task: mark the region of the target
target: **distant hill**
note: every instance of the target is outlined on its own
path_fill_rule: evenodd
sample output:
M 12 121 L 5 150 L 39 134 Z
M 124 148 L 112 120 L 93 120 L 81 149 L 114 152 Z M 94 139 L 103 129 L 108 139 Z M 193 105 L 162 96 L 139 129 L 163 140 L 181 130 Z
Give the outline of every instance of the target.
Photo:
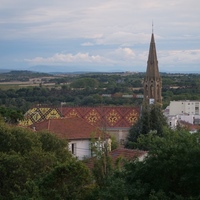
M 31 78 L 36 78 L 43 77 L 52 76 L 52 75 L 48 73 L 44 73 L 34 72 L 26 70 L 13 70 L 11 71 L 7 71 L 7 72 L 5 71 L 1 73 L 0 74 L 0 80 L 1 82 L 18 81 L 27 81 Z
M 100 67 L 84 66 L 47 66 L 43 65 L 39 66 L 33 66 L 28 69 L 31 71 L 39 72 L 50 73 L 70 73 L 79 74 L 91 72 L 102 72 L 102 68 Z M 123 70 L 119 68 L 120 69 L 115 68 L 117 69 L 108 70 L 108 71 L 106 69 L 106 72 L 110 72 L 110 73 L 115 72 L 123 72 Z
M 11 71 L 11 70 L 4 69 L 0 69 L 0 74 L 3 73 L 7 73 Z

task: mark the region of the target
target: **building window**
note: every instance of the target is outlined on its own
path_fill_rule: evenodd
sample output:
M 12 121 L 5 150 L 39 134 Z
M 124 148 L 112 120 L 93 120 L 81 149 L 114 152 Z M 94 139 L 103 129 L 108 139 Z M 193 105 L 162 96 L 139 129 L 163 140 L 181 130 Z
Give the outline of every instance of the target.
M 72 143 L 71 146 L 71 151 L 73 155 L 76 155 L 76 143 Z
M 195 114 L 199 114 L 199 107 L 195 106 Z

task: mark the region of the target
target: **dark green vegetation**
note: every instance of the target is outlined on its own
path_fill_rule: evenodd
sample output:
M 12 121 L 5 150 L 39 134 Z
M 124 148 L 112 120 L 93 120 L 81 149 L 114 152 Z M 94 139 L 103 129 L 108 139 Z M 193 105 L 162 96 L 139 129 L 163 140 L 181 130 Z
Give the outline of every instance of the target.
M 38 77 L 36 78 L 49 76 L 51 75 L 44 73 L 40 73 L 28 71 L 24 70 L 26 71 L 12 71 L 4 73 L 0 73 L 0 82 L 4 82 L 19 81 L 29 81 L 30 78 L 34 78 Z
M 0 125 L 0 199 L 4 200 L 27 199 L 73 199 L 87 199 L 91 182 L 91 179 L 89 171 L 81 162 L 76 160 L 67 149 L 67 145 L 66 141 L 57 138 L 49 133 L 45 132 L 36 133 L 26 129 L 10 127 L 1 122 Z
M 128 148 L 138 148 L 138 142 L 137 144 L 138 139 L 141 135 L 145 135 L 145 136 L 149 134 L 149 132 L 154 131 L 157 136 L 162 137 L 163 137 L 165 128 L 168 128 L 168 125 L 165 117 L 163 114 L 161 107 L 156 105 L 153 105 L 149 106 L 143 106 L 142 109 L 141 114 L 137 122 L 133 125 L 129 131 L 129 133 L 127 139 L 128 140 L 126 146 Z M 141 148 L 145 150 L 147 150 L 150 148 L 147 146 L 142 146 L 144 147 L 139 146 L 141 150 Z
M 200 164 L 200 131 L 194 134 L 190 134 L 187 130 L 177 126 L 177 130 L 172 130 L 168 128 L 166 121 L 159 106 L 152 105 L 144 108 L 138 121 L 130 130 L 128 137 L 127 147 L 140 149 L 144 150 L 148 150 L 148 153 L 143 161 L 135 160 L 125 162 L 124 167 L 109 171 L 108 175 L 103 180 L 103 184 L 99 184 L 99 189 L 98 191 L 99 199 L 117 199 L 156 200 L 160 199 L 169 200 L 193 200 L 200 199 L 200 170 L 199 172 Z
M 152 200 L 162 199 L 167 200 L 195 200 L 200 199 L 200 147 L 199 143 L 200 139 L 200 132 L 193 134 L 188 133 L 187 131 L 182 129 L 174 131 L 166 128 L 163 128 L 162 137 L 158 136 L 155 131 L 146 134 L 142 134 L 138 137 L 137 144 L 142 147 L 148 146 L 149 151 L 144 161 L 134 160 L 128 162 L 121 160 L 120 162 L 125 164 L 113 167 L 111 159 L 105 154 L 100 154 L 94 164 L 94 176 L 92 177 L 84 164 L 72 157 L 66 147 L 67 145 L 66 141 L 57 138 L 49 133 L 45 132 L 36 133 L 26 129 L 10 127 L 2 122 L 0 125 L 0 162 L 0 199 L 14 199 L 39 199 L 43 200 L 50 199 L 73 199 L 81 199 L 102 200 L 106 199 L 113 200 L 133 200 L 131 199 Z
M 51 74 L 51 78 L 42 81 L 42 76 L 48 76 L 45 74 L 34 73 L 32 72 L 12 72 L 5 74 L 1 74 L 1 80 L 27 80 L 31 78 L 40 78 L 41 80 L 39 85 L 34 84 L 16 89 L 0 89 L 0 105 L 2 106 L 20 109 L 25 112 L 31 107 L 37 104 L 43 104 L 59 106 L 61 102 L 66 102 L 66 105 L 71 106 L 97 106 L 102 104 L 105 105 L 130 105 L 136 106 L 141 105 L 142 99 L 130 98 L 124 98 L 120 97 L 120 94 L 126 94 L 130 95 L 137 94 L 143 94 L 142 82 L 145 74 L 143 73 L 137 73 L 133 74 L 127 73 L 99 74 L 64 75 L 55 77 Z M 163 82 L 162 97 L 163 95 L 163 107 L 165 107 L 169 104 L 170 100 L 183 100 L 187 99 L 194 100 L 200 99 L 200 74 L 161 74 Z M 102 94 L 112 94 L 112 97 L 102 97 Z M 46 83 L 53 83 L 56 85 L 49 87 Z
M 199 145 L 200 137 L 200 132 L 193 134 L 191 134 L 184 130 L 173 131 L 169 129 L 165 129 L 161 138 L 154 132 L 152 132 L 147 135 L 141 135 L 138 140 L 138 144 L 142 146 L 148 146 L 149 148 L 148 154 L 144 161 L 132 161 L 125 164 L 123 169 L 116 170 L 107 177 L 105 185 L 99 191 L 99 199 L 109 199 L 114 200 L 119 199 L 154 200 L 195 200 L 200 199 L 200 143 Z
M 18 110 L 13 109 L 4 107 L 0 107 L 0 117 L 2 117 L 2 120 L 7 123 L 12 124 L 19 124 L 17 123 L 21 120 L 23 120 L 24 116 L 22 112 Z

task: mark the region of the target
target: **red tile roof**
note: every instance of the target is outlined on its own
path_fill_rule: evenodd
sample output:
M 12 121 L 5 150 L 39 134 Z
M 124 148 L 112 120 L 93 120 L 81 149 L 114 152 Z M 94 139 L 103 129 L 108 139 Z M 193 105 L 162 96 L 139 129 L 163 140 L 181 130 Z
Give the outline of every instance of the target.
M 110 152 L 109 151 L 109 156 L 111 157 L 113 165 L 115 166 L 116 164 L 116 160 L 119 158 L 121 158 L 125 160 L 133 160 L 137 158 L 139 158 L 146 155 L 147 153 L 147 151 L 145 151 L 134 149 L 118 148 L 114 150 Z M 94 162 L 96 158 L 94 157 L 89 159 L 84 161 L 84 162 L 89 169 L 91 170 L 94 166 Z M 124 165 L 123 164 L 123 162 L 121 162 L 120 166 Z
M 143 151 L 135 149 L 134 149 L 118 148 L 110 152 L 110 156 L 111 156 L 113 161 L 114 161 L 118 158 L 121 157 L 127 160 L 131 160 L 135 158 L 138 158 L 145 155 L 146 154 L 148 153 L 145 151 Z
M 198 130 L 200 127 L 199 125 L 195 125 L 190 123 L 183 120 L 182 120 L 180 121 L 179 121 L 182 126 L 183 126 L 190 131 Z
M 76 117 L 71 117 L 73 118 L 64 118 L 54 119 L 50 119 L 37 123 L 32 124 L 30 127 L 36 131 L 48 130 L 49 131 L 55 134 L 59 137 L 65 139 L 71 140 L 78 139 L 90 139 L 93 137 L 97 138 L 99 137 L 103 137 L 103 132 L 98 128 L 86 122 L 84 119 Z M 108 138 L 108 136 L 106 133 L 106 137 Z

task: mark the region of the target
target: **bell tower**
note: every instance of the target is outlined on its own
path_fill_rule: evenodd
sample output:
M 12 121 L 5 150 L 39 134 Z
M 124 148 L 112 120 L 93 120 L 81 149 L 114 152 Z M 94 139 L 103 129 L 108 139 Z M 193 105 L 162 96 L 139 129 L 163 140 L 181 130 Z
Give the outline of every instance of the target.
M 162 80 L 159 73 L 158 63 L 156 49 L 153 30 L 152 32 L 151 39 L 149 50 L 149 52 L 147 64 L 146 75 L 144 79 L 143 87 L 144 89 L 144 97 L 143 102 L 146 104 L 162 104 L 162 93 L 161 95 L 162 87 Z

